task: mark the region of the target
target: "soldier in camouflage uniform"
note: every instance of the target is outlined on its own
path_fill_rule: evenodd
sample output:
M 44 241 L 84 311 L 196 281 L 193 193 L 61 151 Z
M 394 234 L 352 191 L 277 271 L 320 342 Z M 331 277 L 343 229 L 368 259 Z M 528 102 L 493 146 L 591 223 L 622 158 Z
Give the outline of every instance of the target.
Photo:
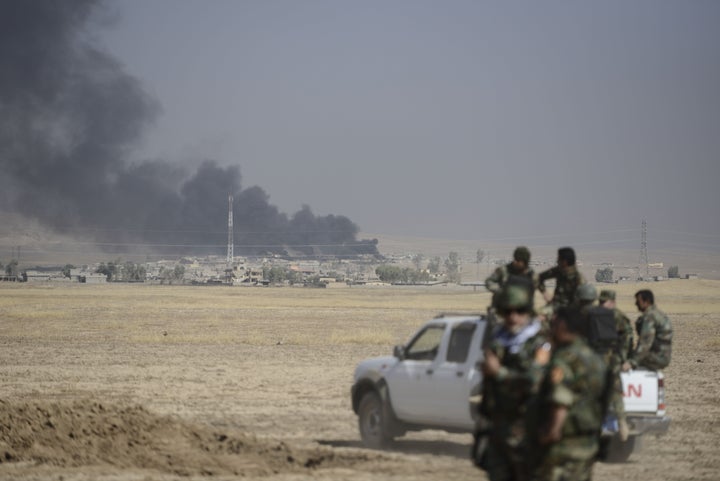
M 626 361 L 633 348 L 633 331 L 631 322 L 623 312 L 616 307 L 616 293 L 612 290 L 601 290 L 599 297 L 599 305 L 612 310 L 614 315 L 618 336 L 618 342 L 617 351 L 612 354 L 614 358 L 611 365 L 616 374 L 614 383 L 613 394 L 610 401 L 610 409 L 616 414 L 618 421 L 619 433 L 621 440 L 626 441 L 629 435 L 629 428 L 626 419 L 624 407 L 622 380 L 620 376 L 620 369 Z
M 493 328 L 499 323 L 497 302 L 500 294 L 504 287 L 510 284 L 519 284 L 531 289 L 531 297 L 534 297 L 534 292 L 538 287 L 538 279 L 537 275 L 529 266 L 531 254 L 528 248 L 524 246 L 518 246 L 513 253 L 513 261 L 505 265 L 499 267 L 486 279 L 485 284 L 486 289 L 493 293 L 491 304 L 487 310 L 487 317 L 489 329 Z
M 643 314 L 636 320 L 636 326 L 638 337 L 637 345 L 627 361 L 623 366 L 623 370 L 642 368 L 652 370 L 659 370 L 668 366 L 670 362 L 673 330 L 669 318 L 655 306 L 653 293 L 649 290 L 640 290 L 635 294 L 637 308 Z
M 551 320 L 554 315 L 554 308 L 552 304 L 547 304 L 544 306 L 536 309 L 536 313 L 542 324 L 542 331 L 548 338 L 550 335 L 550 324 Z
M 541 481 L 589 481 L 592 477 L 592 468 L 598 454 L 601 429 L 606 406 L 608 376 L 606 364 L 585 342 L 580 334 L 585 321 L 581 313 L 575 308 L 560 308 L 551 322 L 553 353 L 540 393 L 542 405 L 540 419 L 549 420 L 540 433 L 540 444 L 544 447 L 542 457 L 534 473 L 534 479 Z
M 584 277 L 578 270 L 576 266 L 576 258 L 574 250 L 570 247 L 563 247 L 558 250 L 557 266 L 540 273 L 538 277 L 538 290 L 543 293 L 544 299 L 556 308 L 576 304 L 575 293 L 578 286 L 585 283 Z M 549 279 L 556 279 L 556 285 L 552 296 L 547 293 L 544 282 Z
M 604 307 L 611 309 L 614 313 L 618 324 L 618 332 L 620 332 L 620 325 L 624 325 L 624 337 L 620 337 L 620 346 L 621 364 L 627 361 L 633 349 L 634 339 L 632 323 L 628 317 L 620 310 L 616 306 L 616 295 L 615 291 L 606 289 L 601 291 L 599 297 L 599 304 Z
M 529 454 L 526 432 L 526 415 L 529 405 L 538 392 L 539 384 L 550 356 L 550 344 L 542 334 L 540 321 L 532 317 L 532 304 L 529 289 L 515 285 L 509 285 L 504 288 L 498 297 L 498 309 L 504 322 L 496 327 L 489 346 L 484 353 L 484 359 L 480 366 L 483 373 L 483 394 L 480 413 L 489 424 L 485 429 L 489 436 L 487 452 L 482 467 L 486 470 L 491 481 L 526 481 L 530 473 L 527 459 Z
M 611 343 L 596 345 L 589 341 L 590 347 L 602 357 L 608 368 L 612 371 L 613 383 L 613 388 L 610 399 L 610 407 L 618 422 L 618 430 L 621 440 L 626 441 L 629 435 L 629 428 L 626 421 L 623 396 L 622 381 L 620 374 L 623 363 L 627 360 L 627 353 L 628 339 L 632 340 L 632 329 L 628 320 L 617 310 L 613 310 L 603 304 L 594 308 L 612 312 L 617 338 Z M 585 316 L 590 316 L 597 294 L 595 287 L 591 284 L 586 283 L 577 287 L 576 297 L 581 311 Z M 605 299 L 611 293 L 614 300 L 614 291 L 603 290 Z
M 518 276 L 527 277 L 535 290 L 538 286 L 538 279 L 536 274 L 529 266 L 531 255 L 529 249 L 523 246 L 519 246 L 514 250 L 513 257 L 513 261 L 496 269 L 486 280 L 485 283 L 487 290 L 497 295 L 508 282 L 510 276 Z

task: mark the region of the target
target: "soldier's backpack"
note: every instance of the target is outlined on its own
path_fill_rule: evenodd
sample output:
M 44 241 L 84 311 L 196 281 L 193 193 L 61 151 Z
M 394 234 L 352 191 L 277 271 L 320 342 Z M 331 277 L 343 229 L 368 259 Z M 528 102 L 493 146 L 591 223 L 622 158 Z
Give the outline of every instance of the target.
M 617 349 L 618 337 L 615 316 L 613 310 L 599 306 L 590 307 L 586 312 L 587 320 L 584 334 L 590 347 L 599 353 L 604 353 L 611 349 Z

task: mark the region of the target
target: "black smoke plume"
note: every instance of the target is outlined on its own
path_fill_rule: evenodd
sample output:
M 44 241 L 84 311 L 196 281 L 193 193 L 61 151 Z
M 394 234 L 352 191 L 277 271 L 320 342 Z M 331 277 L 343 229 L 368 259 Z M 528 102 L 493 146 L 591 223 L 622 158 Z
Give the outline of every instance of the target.
M 235 251 L 244 254 L 283 253 L 291 255 L 331 255 L 377 254 L 376 241 L 357 240 L 358 227 L 345 216 L 315 217 L 308 206 L 289 217 L 269 203 L 269 196 L 259 187 L 242 188 L 239 167 L 222 167 L 211 161 L 203 161 L 192 174 L 166 161 L 129 162 L 128 157 L 148 126 L 152 124 L 160 110 L 158 103 L 145 92 L 137 79 L 125 72 L 116 59 L 95 45 L 91 29 L 96 13 L 105 7 L 98 0 L 1 0 L 0 11 L 0 210 L 16 212 L 35 219 L 61 233 L 82 234 L 116 249 L 129 249 L 134 245 L 160 252 L 224 254 L 227 238 L 228 195 L 233 195 Z

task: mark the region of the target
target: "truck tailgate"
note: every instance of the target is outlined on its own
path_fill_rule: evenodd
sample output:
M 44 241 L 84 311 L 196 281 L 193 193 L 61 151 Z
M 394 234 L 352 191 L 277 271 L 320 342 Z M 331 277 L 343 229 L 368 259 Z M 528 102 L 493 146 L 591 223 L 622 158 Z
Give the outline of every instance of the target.
M 621 374 L 622 379 L 625 411 L 628 413 L 633 413 L 664 414 L 664 399 L 659 399 L 659 386 L 658 379 L 662 379 L 662 374 L 654 371 L 636 370 Z

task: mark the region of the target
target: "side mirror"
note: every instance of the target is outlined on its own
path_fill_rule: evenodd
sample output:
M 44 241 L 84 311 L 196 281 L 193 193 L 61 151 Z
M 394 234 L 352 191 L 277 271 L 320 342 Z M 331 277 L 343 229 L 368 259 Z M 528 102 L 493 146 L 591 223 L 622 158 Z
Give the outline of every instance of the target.
M 403 360 L 405 356 L 405 347 L 402 345 L 395 345 L 393 349 L 393 356 L 399 359 L 399 360 Z

